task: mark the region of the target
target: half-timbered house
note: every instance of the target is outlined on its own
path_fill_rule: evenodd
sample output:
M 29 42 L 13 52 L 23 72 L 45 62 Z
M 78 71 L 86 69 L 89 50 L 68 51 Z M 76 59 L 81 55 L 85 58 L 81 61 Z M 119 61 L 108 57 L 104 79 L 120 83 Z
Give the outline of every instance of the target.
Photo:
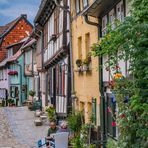
M 45 0 L 41 2 L 40 8 L 36 16 L 35 21 L 36 30 L 40 30 L 41 34 L 40 35 L 42 40 L 41 41 L 42 65 L 43 63 L 42 71 L 42 75 L 40 75 L 40 83 L 41 89 L 40 93 L 44 96 L 45 100 L 51 103 L 56 107 L 56 111 L 59 116 L 63 116 L 67 115 L 67 112 L 70 105 L 71 107 L 70 94 L 71 93 L 70 86 L 71 86 L 70 79 L 69 48 L 69 25 L 68 13 L 61 8 L 62 7 L 57 6 L 55 1 L 53 0 Z M 68 0 L 62 0 L 57 2 L 64 7 L 68 6 L 69 5 Z M 44 91 L 44 93 L 41 92 Z

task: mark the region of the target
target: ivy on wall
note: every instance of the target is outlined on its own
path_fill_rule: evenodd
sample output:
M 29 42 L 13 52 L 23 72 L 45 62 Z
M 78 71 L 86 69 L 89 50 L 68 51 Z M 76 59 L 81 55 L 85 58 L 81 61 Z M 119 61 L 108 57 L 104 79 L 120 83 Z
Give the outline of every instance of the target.
M 116 96 L 119 109 L 117 117 L 117 124 L 119 128 L 120 134 L 116 147 L 122 148 L 126 147 L 131 148 L 144 148 L 148 147 L 148 4 L 147 0 L 132 0 L 132 9 L 130 17 L 126 17 L 123 23 L 120 23 L 117 19 L 116 24 L 116 29 L 112 30 L 110 26 L 108 28 L 108 32 L 99 42 L 92 45 L 92 54 L 95 56 L 100 56 L 109 55 L 109 59 L 105 64 L 107 71 L 109 67 L 114 70 L 114 75 L 113 73 L 111 85 L 113 85 L 113 89 Z M 130 66 L 129 71 L 130 75 L 128 77 L 124 77 L 117 64 L 119 60 L 130 61 Z

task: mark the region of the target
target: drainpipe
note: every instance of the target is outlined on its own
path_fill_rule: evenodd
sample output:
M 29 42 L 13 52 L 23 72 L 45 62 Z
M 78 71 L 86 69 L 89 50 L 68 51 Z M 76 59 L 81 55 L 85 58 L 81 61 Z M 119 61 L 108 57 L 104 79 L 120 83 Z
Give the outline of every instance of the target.
M 64 6 L 60 5 L 60 3 L 56 0 L 54 0 L 56 5 L 64 11 L 66 11 L 68 13 L 69 19 L 69 27 L 70 41 L 70 64 L 71 78 L 71 98 L 72 100 L 76 99 L 74 85 L 74 73 L 73 60 L 72 45 L 72 29 L 71 25 L 72 21 L 71 15 L 71 11 L 69 10 L 69 6 Z M 74 101 L 73 104 L 74 105 L 75 105 Z M 75 109 L 75 106 L 74 107 Z

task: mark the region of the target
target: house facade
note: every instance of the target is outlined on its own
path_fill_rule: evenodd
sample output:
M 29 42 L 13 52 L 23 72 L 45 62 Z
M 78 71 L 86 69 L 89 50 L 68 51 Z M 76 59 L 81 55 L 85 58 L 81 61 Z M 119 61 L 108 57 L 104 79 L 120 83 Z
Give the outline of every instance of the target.
M 9 78 L 9 88 L 8 95 L 9 93 L 9 98 L 13 99 L 16 105 L 17 106 L 18 106 L 22 105 L 25 101 L 27 97 L 26 88 L 27 87 L 26 82 L 26 78 L 24 74 L 24 56 L 23 56 L 21 48 L 28 38 L 26 38 L 20 42 L 14 44 L 8 47 L 7 46 L 8 53 L 8 57 L 6 66 L 8 69 L 8 74 L 7 74 Z
M 18 42 L 29 35 L 31 32 L 33 27 L 29 21 L 27 19 L 27 15 L 25 14 L 23 14 L 11 22 L 7 24 L 4 26 L 0 26 L 0 62 L 2 62 L 7 56 L 7 51 L 6 47 L 10 45 Z
M 4 61 L 0 63 L 0 99 L 2 100 L 6 100 L 8 94 L 9 88 L 9 80 L 8 73 L 8 69 L 5 67 L 6 63 L 7 60 L 4 60 Z
M 31 100 L 32 99 L 29 95 L 29 91 L 35 91 L 35 76 L 37 72 L 36 67 L 36 61 L 35 57 L 36 47 L 36 40 L 34 38 L 30 37 L 29 39 L 28 37 L 28 40 L 23 46 L 21 49 L 23 53 L 24 59 L 24 73 L 26 80 L 26 87 L 27 85 L 26 91 L 27 95 L 27 99 Z
M 78 0 L 74 1 L 71 1 L 71 13 L 72 25 L 72 48 L 73 60 L 74 82 L 74 89 L 76 97 L 75 102 L 75 109 L 84 112 L 85 120 L 86 123 L 90 122 L 90 120 L 93 116 L 93 121 L 96 126 L 100 126 L 100 99 L 99 86 L 98 69 L 97 71 L 98 63 L 98 58 L 91 57 L 90 54 L 91 50 L 91 46 L 92 44 L 97 42 L 98 40 L 98 32 L 97 19 L 91 17 L 89 21 L 94 21 L 94 24 L 89 24 L 87 19 L 83 15 L 83 14 L 86 10 L 93 2 L 93 0 Z
M 114 72 L 110 67 L 106 68 L 105 64 L 109 57 L 109 56 L 110 55 L 106 56 L 99 57 L 99 67 L 103 66 L 104 67 L 99 69 L 99 72 L 100 88 L 101 98 L 100 96 L 101 102 L 101 127 L 103 140 L 105 140 L 107 136 L 109 136 L 115 139 L 118 139 L 119 133 L 118 128 L 114 123 L 116 122 L 112 115 L 108 110 L 110 107 L 112 110 L 114 115 L 116 115 L 118 111 L 118 105 L 115 100 L 116 100 L 114 93 L 111 89 L 110 90 L 109 84 L 112 80 L 111 74 L 112 76 Z M 117 20 L 121 22 L 123 22 L 125 17 L 129 15 L 130 14 L 129 10 L 130 5 L 128 0 L 110 0 L 108 3 L 107 1 L 95 0 L 89 8 L 85 11 L 84 15 L 87 16 L 91 16 L 97 18 L 98 18 L 99 26 L 98 24 L 99 32 L 99 38 L 101 38 L 107 34 L 107 26 L 110 25 L 112 29 L 116 29 L 115 21 Z M 121 72 L 124 77 L 128 77 L 129 75 L 128 68 L 129 70 L 129 61 L 122 60 L 118 60 L 117 62 L 117 66 L 120 67 Z M 120 51 L 117 55 L 118 56 L 120 55 Z
M 68 111 L 69 107 L 71 107 L 71 101 L 70 97 L 71 93 L 70 87 L 71 89 L 70 76 L 70 68 L 69 47 L 69 24 L 68 13 L 61 8 L 57 6 L 55 2 L 52 0 L 50 1 L 46 0 L 41 2 L 40 8 L 35 19 L 35 24 L 37 32 L 40 30 L 40 35 L 38 41 L 40 44 L 42 60 L 41 62 L 42 68 L 39 73 L 40 93 L 45 103 L 49 103 L 48 102 L 52 104 L 56 107 L 56 111 L 59 116 L 66 116 Z M 58 4 L 65 7 L 69 5 L 69 1 L 67 0 L 63 0 Z
M 0 66 L 1 75 L 0 86 L 0 95 L 2 99 L 6 98 L 6 96 L 8 97 L 10 90 L 10 79 L 8 73 L 9 73 L 9 69 L 7 66 L 8 59 L 12 56 L 17 52 L 18 47 L 16 48 L 16 46 L 21 46 L 20 45 L 21 43 L 18 42 L 20 42 L 31 33 L 33 27 L 27 19 L 27 15 L 26 14 L 22 14 L 17 18 L 11 22 L 10 22 L 4 26 L 0 26 L 0 63 L 1 61 Z M 16 49 L 10 49 L 8 53 L 8 51 L 7 47 L 11 45 L 15 45 L 15 46 Z M 18 43 L 20 44 L 18 45 L 17 45 Z M 7 92 L 7 96 L 6 94 Z

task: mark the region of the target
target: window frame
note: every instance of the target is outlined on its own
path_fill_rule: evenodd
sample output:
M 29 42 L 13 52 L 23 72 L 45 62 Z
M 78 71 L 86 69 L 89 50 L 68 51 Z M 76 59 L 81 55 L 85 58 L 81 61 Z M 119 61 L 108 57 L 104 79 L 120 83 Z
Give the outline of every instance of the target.
M 124 0 L 122 0 L 120 1 L 115 5 L 113 5 L 115 6 L 111 8 L 113 9 L 111 9 L 106 13 L 102 16 L 101 23 L 102 24 L 101 33 L 102 34 L 101 37 L 102 37 L 107 34 L 107 31 L 104 35 L 103 32 L 105 28 L 107 28 L 108 23 L 109 25 L 110 23 L 110 14 L 114 9 L 114 16 L 115 16 L 114 20 L 119 18 L 118 17 L 117 10 L 119 6 L 122 12 L 122 14 L 118 15 L 122 17 L 118 19 L 120 20 L 119 21 L 123 22 L 124 20 L 126 9 L 126 7 L 124 3 Z M 103 26 L 103 21 L 106 16 L 106 22 L 107 20 L 106 24 L 106 27 L 104 27 Z M 113 21 L 112 24 L 111 23 L 113 29 L 115 29 L 115 27 L 117 26 L 113 25 Z M 122 7 L 123 5 L 123 9 Z
M 83 0 L 82 4 L 83 2 L 83 6 L 84 10 L 87 6 L 88 8 L 89 2 L 88 4 L 88 0 Z M 84 1 L 86 2 L 86 5 L 84 5 L 85 4 Z
M 77 14 L 79 14 L 81 11 L 81 5 L 80 0 L 75 0 L 76 13 Z
M 59 20 L 60 22 L 59 18 L 60 14 L 60 9 L 57 7 L 54 12 L 54 34 L 59 34 Z

